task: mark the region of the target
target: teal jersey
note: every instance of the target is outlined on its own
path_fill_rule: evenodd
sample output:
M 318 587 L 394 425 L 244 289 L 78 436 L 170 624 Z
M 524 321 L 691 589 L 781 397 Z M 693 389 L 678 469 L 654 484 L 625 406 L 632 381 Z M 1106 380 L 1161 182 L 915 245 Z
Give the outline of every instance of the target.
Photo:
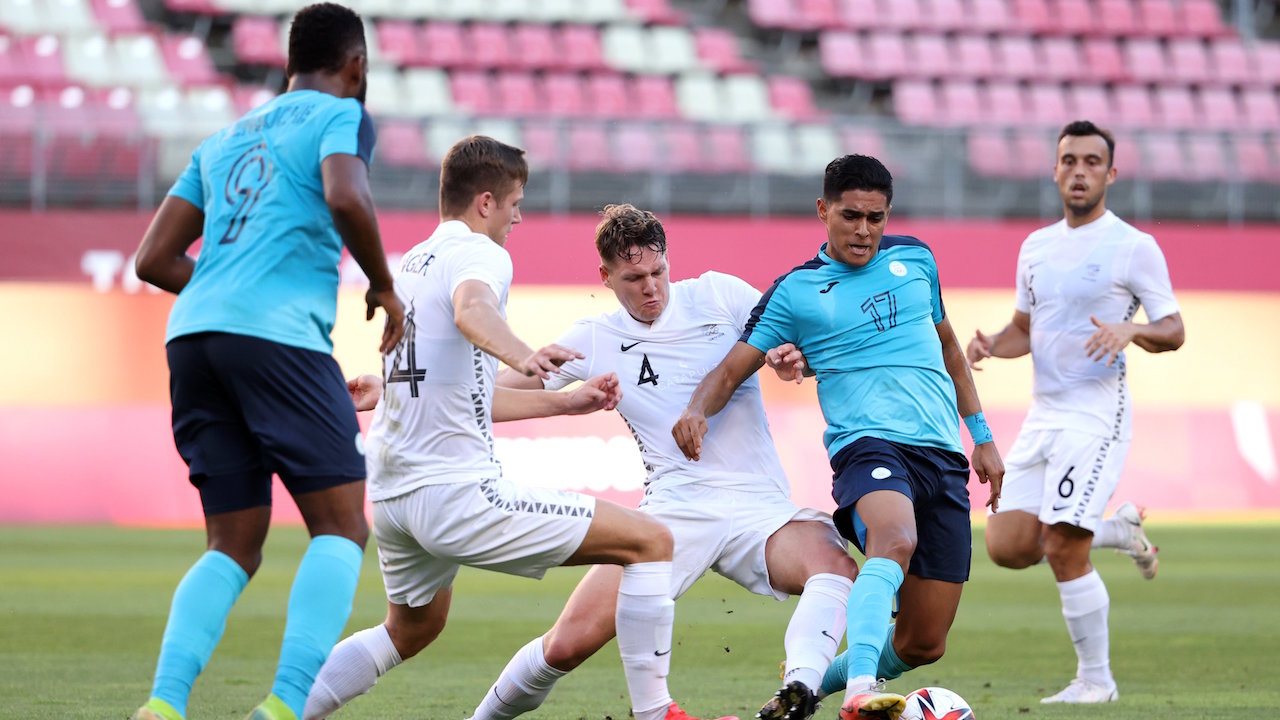
M 740 339 L 763 352 L 790 341 L 803 351 L 808 366 L 816 372 L 818 400 L 828 426 L 823 438 L 830 457 L 862 436 L 900 443 L 962 452 L 954 384 L 946 370 L 936 327 L 945 317 L 935 260 L 928 246 L 913 237 L 885 235 L 877 253 L 865 267 L 857 268 L 838 262 L 825 254 L 825 245 L 816 257 L 779 278 L 758 303 Z
M 165 342 L 189 334 L 213 331 L 254 336 L 288 345 L 328 353 L 332 352 L 331 331 L 335 321 L 342 242 L 324 198 L 321 162 L 331 154 L 353 154 L 370 163 L 375 139 L 372 122 L 359 101 L 308 90 L 281 94 L 205 140 L 193 153 L 191 161 L 168 194 L 189 201 L 204 212 L 204 238 L 191 280 L 179 294 L 170 316 Z

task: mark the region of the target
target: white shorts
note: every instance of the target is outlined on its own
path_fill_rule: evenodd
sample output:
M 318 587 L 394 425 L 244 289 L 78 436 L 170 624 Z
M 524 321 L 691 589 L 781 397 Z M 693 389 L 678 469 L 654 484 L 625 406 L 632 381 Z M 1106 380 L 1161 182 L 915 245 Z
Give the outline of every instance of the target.
M 523 486 L 501 479 L 472 482 L 426 485 L 406 494 L 373 503 L 373 529 L 388 601 L 417 608 L 429 603 L 439 590 L 451 587 L 460 565 L 540 579 L 548 569 L 562 565 L 581 545 L 594 516 L 595 498 L 578 493 Z
M 639 509 L 662 522 L 673 533 L 674 545 L 672 584 L 672 599 L 678 599 L 710 568 L 752 592 L 784 600 L 790 596 L 771 587 L 766 563 L 766 542 L 777 530 L 790 521 L 819 521 L 829 526 L 833 539 L 847 547 L 828 514 L 808 508 L 797 508 L 785 494 L 773 489 L 766 492 L 729 489 L 694 485 L 677 485 L 646 495 Z
M 1130 443 L 1074 430 L 1034 430 L 1021 432 L 1004 461 L 1006 468 L 999 504 L 999 512 L 1020 510 L 1036 514 L 1041 522 L 1047 525 L 1062 523 L 1093 531 L 1102 518 L 1106 506 L 1117 487 Z

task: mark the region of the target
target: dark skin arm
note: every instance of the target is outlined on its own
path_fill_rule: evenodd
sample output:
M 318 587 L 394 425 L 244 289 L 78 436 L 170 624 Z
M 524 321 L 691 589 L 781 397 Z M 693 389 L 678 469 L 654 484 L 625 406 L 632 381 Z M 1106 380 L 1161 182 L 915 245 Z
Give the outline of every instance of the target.
M 945 367 L 954 385 L 959 413 L 962 418 L 982 411 L 974 382 L 966 359 L 948 319 L 944 319 L 935 326 L 941 343 Z M 970 461 L 974 472 L 981 483 L 990 484 L 990 497 L 986 504 L 997 510 L 1005 469 L 994 441 L 975 445 Z
M 196 262 L 186 252 L 203 233 L 204 214 L 202 210 L 186 200 L 173 196 L 166 196 L 146 232 L 135 258 L 135 270 L 140 279 L 166 291 L 176 294 L 180 292 L 190 280 Z
M 765 353 L 746 343 L 738 341 L 717 367 L 704 377 L 696 389 L 687 407 L 673 428 L 672 433 L 679 447 L 688 459 L 699 460 L 702 447 L 702 440 L 708 430 L 707 419 L 722 410 L 739 386 L 765 364 Z

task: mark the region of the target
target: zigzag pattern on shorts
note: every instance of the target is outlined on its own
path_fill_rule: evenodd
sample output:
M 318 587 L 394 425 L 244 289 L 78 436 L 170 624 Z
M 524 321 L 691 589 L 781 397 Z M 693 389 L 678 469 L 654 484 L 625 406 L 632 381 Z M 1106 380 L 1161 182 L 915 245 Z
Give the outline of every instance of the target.
M 485 498 L 496 508 L 504 511 L 572 517 L 582 517 L 589 518 L 593 517 L 593 508 L 576 505 L 559 504 L 555 503 L 513 499 L 502 497 L 496 485 L 497 480 L 486 480 L 481 483 L 481 490 Z

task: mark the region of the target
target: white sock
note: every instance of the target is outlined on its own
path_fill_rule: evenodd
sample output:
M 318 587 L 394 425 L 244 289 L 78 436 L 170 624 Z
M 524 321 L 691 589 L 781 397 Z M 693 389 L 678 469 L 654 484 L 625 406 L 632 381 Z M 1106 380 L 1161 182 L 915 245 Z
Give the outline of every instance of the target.
M 1132 525 L 1119 518 L 1111 517 L 1100 522 L 1094 532 L 1091 544 L 1091 548 L 1105 548 L 1130 549 L 1132 541 Z
M 845 577 L 822 572 L 808 579 L 787 628 L 784 641 L 786 660 L 783 682 L 800 681 L 815 692 L 820 688 L 823 675 L 835 656 L 846 629 L 846 608 L 853 581 Z
M 517 651 L 473 713 L 472 720 L 510 720 L 543 704 L 557 680 L 568 673 L 550 666 L 545 660 L 543 639 L 541 635 Z
M 1114 687 L 1115 683 L 1109 667 L 1109 631 L 1108 626 L 1109 596 L 1104 583 L 1095 569 L 1087 574 L 1074 580 L 1057 583 L 1062 602 L 1062 610 L 1078 659 L 1077 677 L 1105 687 Z
M 379 678 L 402 661 L 384 625 L 379 625 L 356 633 L 335 645 L 316 678 L 306 702 L 303 720 L 320 720 L 327 717 L 352 699 L 369 691 Z
M 674 620 L 674 603 L 671 599 L 671 561 L 632 564 L 624 567 L 618 593 L 616 617 L 617 641 L 625 673 L 635 720 L 662 720 L 672 700 L 667 685 L 672 645 L 671 637 Z
M 846 701 L 852 696 L 867 691 L 877 683 L 877 679 L 870 675 L 862 675 L 848 679 L 846 686 Z

